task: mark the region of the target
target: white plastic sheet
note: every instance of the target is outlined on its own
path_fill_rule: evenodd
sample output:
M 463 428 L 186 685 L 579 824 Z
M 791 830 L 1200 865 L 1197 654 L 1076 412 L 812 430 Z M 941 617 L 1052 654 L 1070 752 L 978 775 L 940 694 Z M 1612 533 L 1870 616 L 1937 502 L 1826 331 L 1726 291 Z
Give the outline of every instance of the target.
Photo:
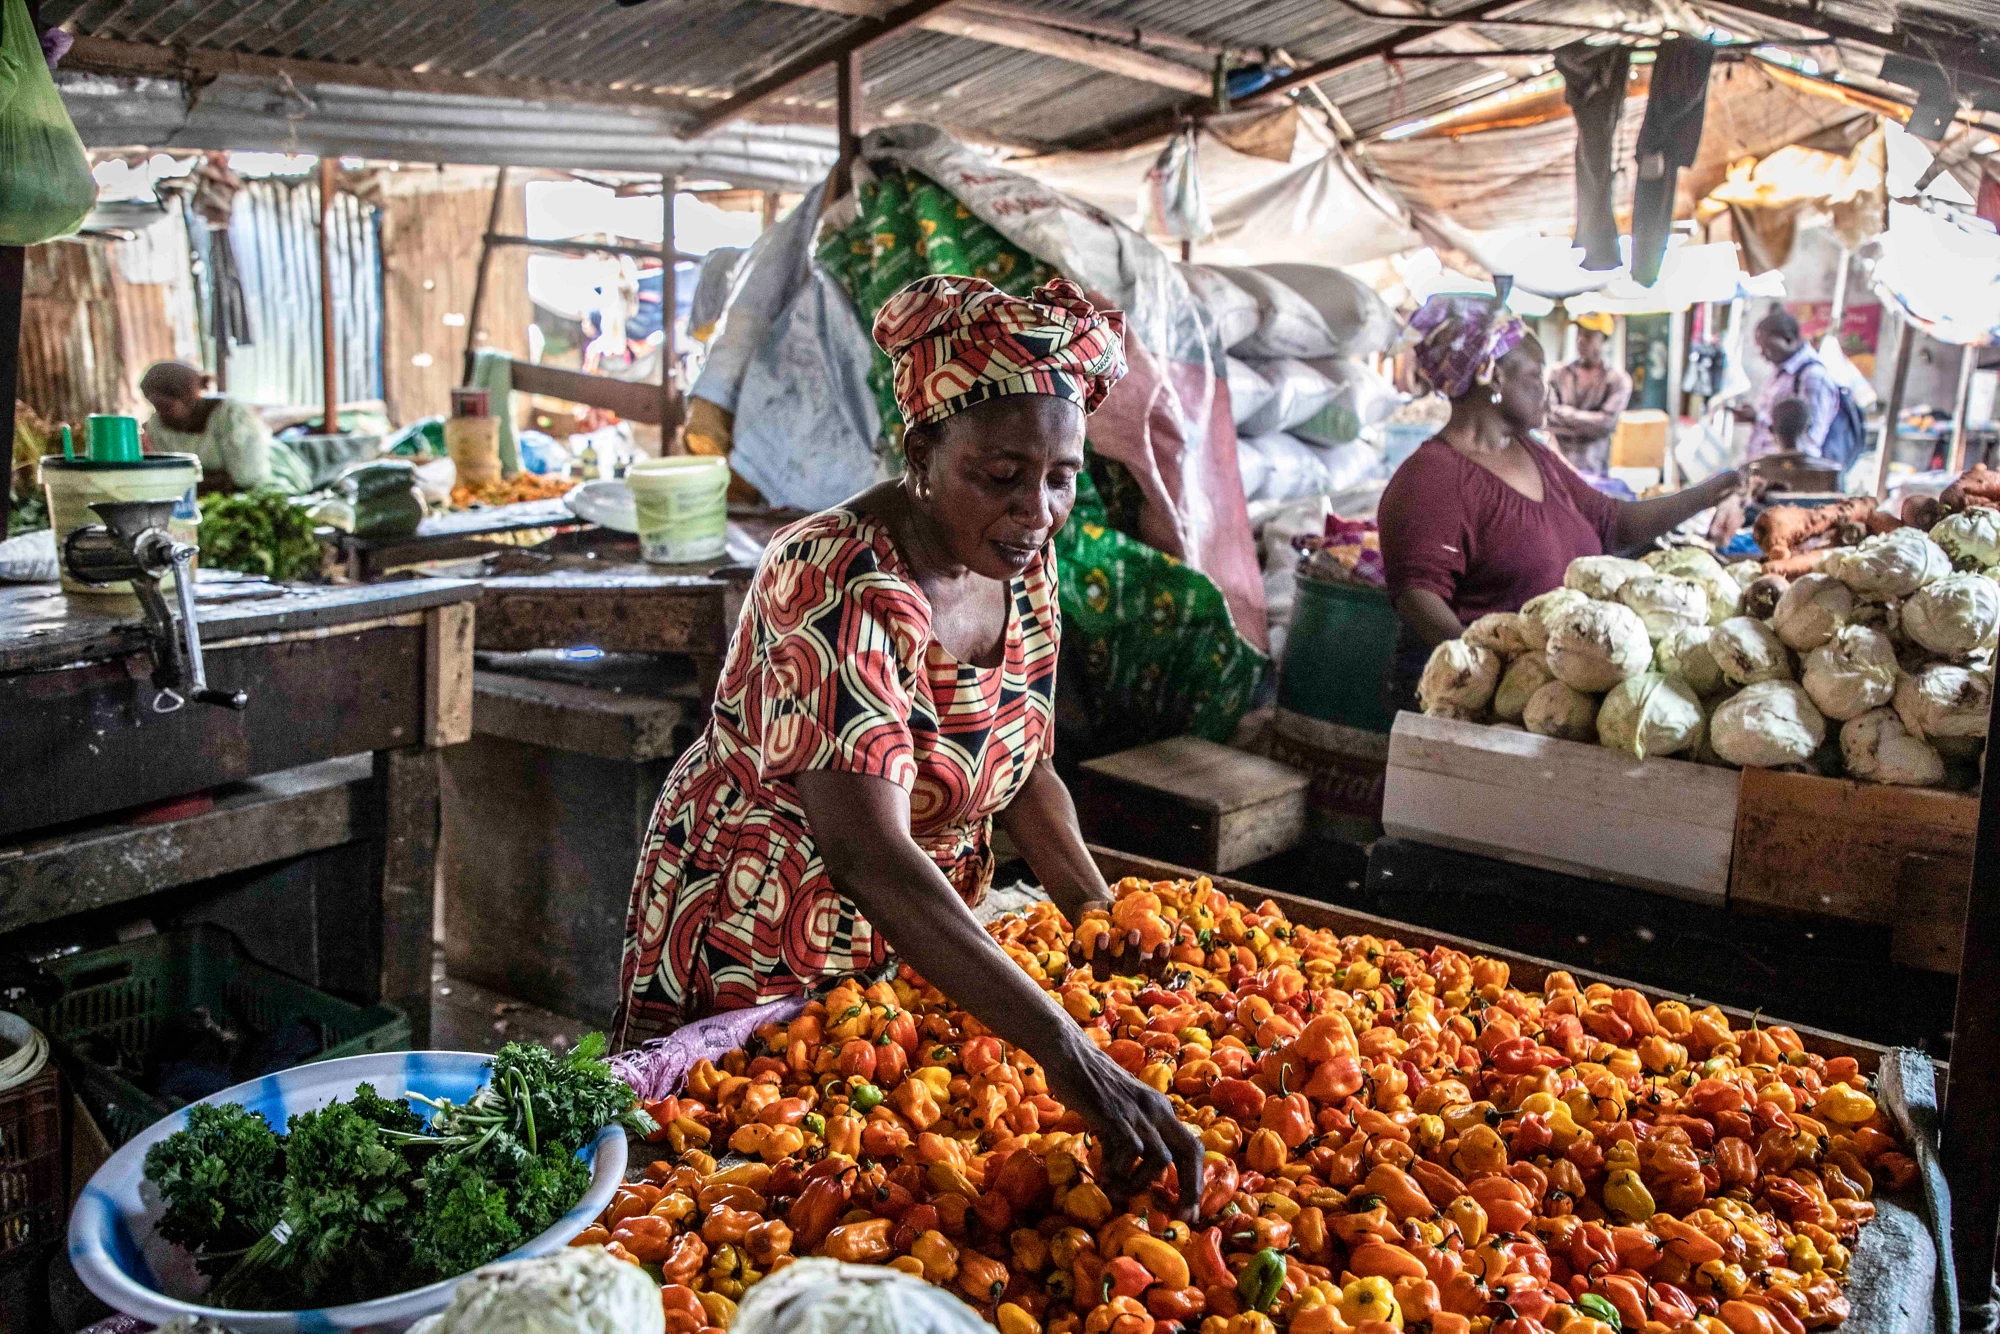
M 734 1334 L 985 1334 L 990 1329 L 971 1308 L 948 1291 L 888 1267 L 843 1264 L 823 1257 L 803 1258 L 760 1281 L 747 1292 L 730 1327 Z
M 1337 390 L 1335 383 L 1311 365 L 1294 357 L 1252 363 L 1272 388 L 1272 394 L 1258 410 L 1238 422 L 1239 434 L 1254 437 L 1287 430 L 1314 417 L 1333 399 Z

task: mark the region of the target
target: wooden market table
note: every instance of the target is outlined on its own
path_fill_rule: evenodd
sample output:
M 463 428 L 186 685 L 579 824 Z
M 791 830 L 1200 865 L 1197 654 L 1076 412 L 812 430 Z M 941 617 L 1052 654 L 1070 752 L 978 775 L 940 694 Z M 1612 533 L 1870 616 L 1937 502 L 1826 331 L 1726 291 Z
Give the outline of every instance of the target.
M 0 730 L 8 762 L 0 767 L 0 932 L 47 931 L 60 920 L 154 909 L 153 895 L 237 876 L 219 911 L 256 956 L 306 981 L 363 1001 L 386 1001 L 407 1013 L 417 1045 L 427 1042 L 441 749 L 469 737 L 472 717 L 472 631 L 476 584 L 435 580 L 362 587 L 284 586 L 238 579 L 203 579 L 198 614 L 210 682 L 250 696 L 242 713 L 193 703 L 158 713 L 145 630 L 134 600 L 66 596 L 48 585 L 0 589 Z

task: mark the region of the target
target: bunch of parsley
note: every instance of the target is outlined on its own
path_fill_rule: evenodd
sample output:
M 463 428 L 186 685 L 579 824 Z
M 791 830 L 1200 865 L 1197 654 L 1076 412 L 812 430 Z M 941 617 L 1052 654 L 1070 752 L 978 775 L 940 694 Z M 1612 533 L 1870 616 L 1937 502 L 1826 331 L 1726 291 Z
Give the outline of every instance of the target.
M 384 1099 L 364 1083 L 350 1100 L 293 1118 L 283 1139 L 258 1115 L 235 1105 L 194 1107 L 187 1127 L 149 1150 L 145 1167 L 166 1205 L 160 1234 L 193 1252 L 202 1271 L 216 1277 L 207 1299 L 234 1309 L 301 1309 L 368 1300 L 466 1272 L 505 1254 L 558 1221 L 587 1189 L 591 1171 L 576 1155 L 606 1125 L 623 1124 L 642 1133 L 653 1127 L 602 1059 L 604 1040 L 595 1033 L 561 1058 L 534 1044 L 509 1044 L 493 1059 L 493 1080 L 464 1105 L 413 1097 L 434 1111 L 427 1123 L 403 1103 Z

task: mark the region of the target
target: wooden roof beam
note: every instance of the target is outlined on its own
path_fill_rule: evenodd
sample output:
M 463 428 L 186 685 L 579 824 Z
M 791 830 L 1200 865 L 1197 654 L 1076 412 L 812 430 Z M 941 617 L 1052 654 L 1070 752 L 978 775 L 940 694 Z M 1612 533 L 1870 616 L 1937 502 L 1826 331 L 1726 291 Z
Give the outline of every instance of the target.
M 687 137 L 695 138 L 739 117 L 798 82 L 889 35 L 914 26 L 933 13 L 947 7 L 954 0 L 904 0 L 880 16 L 859 18 L 842 32 L 813 47 L 764 76 L 749 83 L 699 114 L 687 132 Z

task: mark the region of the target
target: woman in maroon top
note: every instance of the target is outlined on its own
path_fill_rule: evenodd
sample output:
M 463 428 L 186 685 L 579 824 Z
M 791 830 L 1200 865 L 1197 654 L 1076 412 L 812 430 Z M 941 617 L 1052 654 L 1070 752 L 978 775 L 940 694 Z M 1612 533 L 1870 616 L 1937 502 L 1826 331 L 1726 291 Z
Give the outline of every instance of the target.
M 1417 370 L 1431 386 L 1451 400 L 1451 420 L 1399 467 L 1382 497 L 1378 518 L 1389 592 L 1403 622 L 1396 676 L 1413 685 L 1432 646 L 1460 635 L 1468 622 L 1487 612 L 1515 611 L 1530 598 L 1561 585 L 1567 566 L 1576 557 L 1637 549 L 1742 488 L 1742 474 L 1730 470 L 1669 496 L 1624 503 L 1597 492 L 1556 454 L 1528 434 L 1544 425 L 1547 394 L 1542 347 L 1521 321 L 1487 298 L 1436 296 L 1414 316 Z

